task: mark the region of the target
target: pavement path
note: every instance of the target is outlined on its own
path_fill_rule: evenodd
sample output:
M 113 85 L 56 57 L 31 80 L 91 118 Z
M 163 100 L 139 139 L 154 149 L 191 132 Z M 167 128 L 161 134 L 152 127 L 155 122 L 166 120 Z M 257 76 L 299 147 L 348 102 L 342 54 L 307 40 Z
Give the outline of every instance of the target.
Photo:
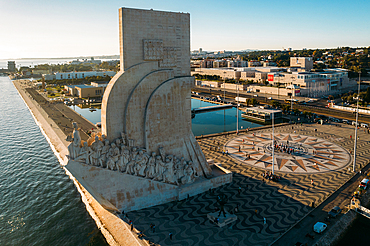
M 66 135 L 72 135 L 73 128 L 72 126 L 72 122 L 77 122 L 80 129 L 81 135 L 81 139 L 85 141 L 90 137 L 87 133 L 89 130 L 95 131 L 97 130 L 96 126 L 86 119 L 62 103 L 58 103 L 50 102 L 47 100 L 34 89 L 32 88 L 26 88 L 26 90 L 33 98 L 44 110 L 53 120 Z
M 261 175 L 265 170 L 248 165 L 244 165 L 229 156 L 223 155 L 221 151 L 214 151 L 219 145 L 221 150 L 226 142 L 236 137 L 235 134 L 227 136 L 221 136 L 199 139 L 198 140 L 207 159 L 212 159 L 234 173 L 232 183 L 182 201 L 177 201 L 128 213 L 129 218 L 133 220 L 136 228 L 143 231 L 148 239 L 161 245 L 269 245 L 294 226 L 296 230 L 292 235 L 301 235 L 306 228 L 312 232 L 312 225 L 317 221 L 315 217 L 306 216 L 311 219 L 301 226 L 295 224 L 312 211 L 312 201 L 317 206 L 352 177 L 353 173 L 347 166 L 338 170 L 322 173 L 299 174 L 291 173 L 278 173 L 281 177 L 280 182 L 266 181 Z M 348 151 L 352 151 L 353 143 L 349 136 L 354 130 L 352 126 L 343 125 L 339 128 L 332 125 L 299 125 L 276 127 L 275 133 L 293 133 L 311 136 L 335 143 Z M 233 211 L 238 205 L 238 220 L 232 225 L 222 228 L 218 228 L 207 219 L 207 214 L 214 211 L 217 206 L 216 197 L 220 194 L 227 194 L 229 201 L 224 208 L 229 211 Z M 358 144 L 358 167 L 362 167 L 369 162 L 370 145 L 368 141 L 370 136 L 362 131 L 359 132 L 360 140 Z M 325 216 L 334 202 L 325 205 L 314 211 L 321 211 Z M 284 238 L 281 245 L 294 244 L 298 239 L 292 237 Z M 345 201 L 353 191 L 342 190 L 338 197 Z M 263 134 L 269 133 L 272 129 L 263 129 L 255 132 Z M 156 231 L 152 232 L 149 226 L 151 223 L 156 225 Z M 311 244 L 312 240 L 308 238 L 303 238 L 305 243 Z M 174 239 L 170 240 L 168 236 L 171 231 Z M 315 180 L 315 185 L 311 186 L 311 179 Z M 262 218 L 266 218 L 266 226 Z M 342 208 L 347 202 L 343 202 Z

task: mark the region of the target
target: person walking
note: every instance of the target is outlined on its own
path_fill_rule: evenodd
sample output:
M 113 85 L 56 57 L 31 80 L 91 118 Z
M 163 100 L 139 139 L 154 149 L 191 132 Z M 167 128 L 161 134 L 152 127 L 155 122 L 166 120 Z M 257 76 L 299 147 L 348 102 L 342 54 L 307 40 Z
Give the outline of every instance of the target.
M 173 235 L 170 231 L 169 236 L 170 240 L 174 239 L 173 238 Z
M 266 225 L 266 218 L 264 216 L 263 221 L 264 219 L 264 225 Z
M 312 178 L 311 181 L 311 185 L 314 186 L 314 182 Z

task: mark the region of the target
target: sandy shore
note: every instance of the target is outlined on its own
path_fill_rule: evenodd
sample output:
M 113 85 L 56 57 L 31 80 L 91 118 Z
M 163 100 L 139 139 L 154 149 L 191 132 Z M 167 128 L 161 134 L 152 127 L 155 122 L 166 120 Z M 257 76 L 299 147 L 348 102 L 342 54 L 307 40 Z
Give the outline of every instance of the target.
M 82 200 L 86 206 L 87 211 L 94 220 L 104 236 L 109 245 L 149 245 L 146 241 L 138 238 L 138 232 L 135 228 L 132 233 L 130 227 L 125 221 L 120 218 L 118 214 L 110 212 L 103 208 L 93 197 L 66 168 L 68 160 L 66 156 L 68 152 L 67 147 L 70 143 L 65 140 L 68 134 L 72 133 L 71 120 L 78 122 L 83 131 L 89 129 L 96 127 L 91 123 L 64 105 L 51 105 L 45 101 L 45 99 L 35 91 L 29 89 L 24 80 L 15 80 L 13 83 L 19 94 L 29 109 L 37 124 L 46 138 L 67 174 L 72 179 L 81 195 Z M 85 140 L 89 137 L 85 134 L 81 134 L 81 138 Z

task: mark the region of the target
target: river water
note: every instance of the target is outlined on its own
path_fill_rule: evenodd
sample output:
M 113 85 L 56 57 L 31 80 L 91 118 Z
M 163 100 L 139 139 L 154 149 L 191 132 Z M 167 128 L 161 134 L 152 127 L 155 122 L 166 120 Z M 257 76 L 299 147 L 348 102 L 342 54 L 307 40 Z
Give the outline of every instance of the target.
M 72 182 L 61 167 L 57 159 L 26 106 L 8 77 L 0 77 L 0 120 L 2 128 L 0 132 L 0 208 L 0 245 L 38 245 L 108 245 L 85 208 L 79 193 Z

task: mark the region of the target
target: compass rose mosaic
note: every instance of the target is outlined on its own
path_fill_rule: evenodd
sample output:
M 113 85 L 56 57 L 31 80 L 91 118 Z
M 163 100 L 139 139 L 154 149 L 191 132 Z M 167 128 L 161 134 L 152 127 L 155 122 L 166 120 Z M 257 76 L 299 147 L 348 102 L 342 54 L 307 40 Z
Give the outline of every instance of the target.
M 341 147 L 324 139 L 309 136 L 293 134 L 276 133 L 274 137 L 274 162 L 276 171 L 295 173 L 316 173 L 332 171 L 340 169 L 346 166 L 351 162 L 351 158 L 348 152 Z M 256 167 L 271 170 L 272 168 L 272 133 L 256 133 L 239 136 L 229 141 L 225 144 L 225 148 L 231 157 L 242 163 Z

